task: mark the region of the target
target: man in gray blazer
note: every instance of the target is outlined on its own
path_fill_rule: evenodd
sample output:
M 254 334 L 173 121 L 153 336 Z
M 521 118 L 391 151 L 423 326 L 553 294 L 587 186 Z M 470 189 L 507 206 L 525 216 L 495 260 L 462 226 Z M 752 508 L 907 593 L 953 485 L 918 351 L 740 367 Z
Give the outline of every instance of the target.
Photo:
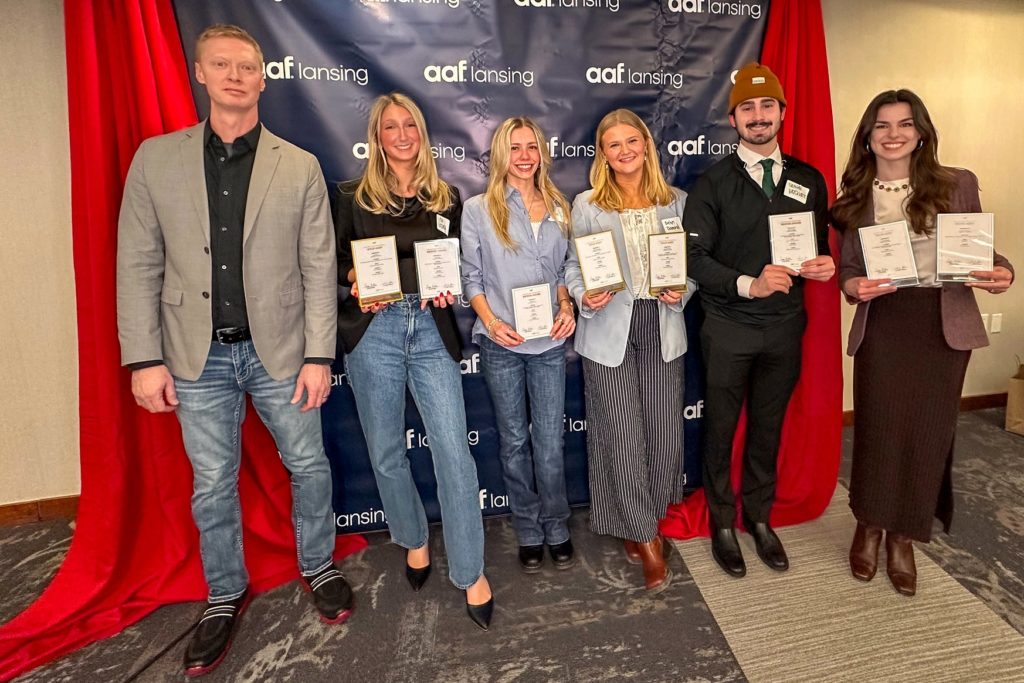
M 185 672 L 192 676 L 209 672 L 222 660 L 250 595 L 244 562 L 237 485 L 240 451 L 239 437 L 247 393 L 273 436 L 292 481 L 294 517 L 300 569 L 323 621 L 341 624 L 352 612 L 352 591 L 332 561 L 335 537 L 331 499 L 331 476 L 323 445 L 319 409 L 328 396 L 337 333 L 336 256 L 325 183 L 316 158 L 267 131 L 259 122 L 257 103 L 264 86 L 262 51 L 256 41 L 239 27 L 215 24 L 197 40 L 195 74 L 210 96 L 210 119 L 191 128 L 146 140 L 138 149 L 127 177 L 119 221 L 117 264 L 118 325 L 123 364 L 132 369 L 132 390 L 138 404 L 153 413 L 176 411 L 194 475 L 193 515 L 199 531 L 202 560 L 210 601 L 185 653 Z

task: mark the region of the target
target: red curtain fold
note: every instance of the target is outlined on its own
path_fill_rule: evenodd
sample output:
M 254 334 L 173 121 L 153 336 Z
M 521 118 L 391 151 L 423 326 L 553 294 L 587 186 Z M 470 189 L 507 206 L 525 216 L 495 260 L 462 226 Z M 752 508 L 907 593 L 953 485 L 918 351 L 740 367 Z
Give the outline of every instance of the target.
M 68 0 L 64 6 L 67 55 L 72 196 L 72 226 L 79 341 L 79 394 L 82 489 L 75 532 L 68 555 L 50 586 L 35 603 L 0 629 L 0 682 L 94 641 L 115 634 L 163 604 L 207 597 L 198 550 L 198 536 L 190 511 L 192 476 L 174 415 L 149 415 L 136 406 L 130 392 L 130 373 L 120 367 L 115 308 L 115 261 L 117 222 L 124 177 L 141 140 L 193 124 L 197 118 L 189 83 L 189 75 L 170 0 L 134 0 L 127 2 Z M 240 478 L 245 550 L 253 588 L 261 592 L 298 576 L 291 518 L 291 486 L 271 438 L 252 410 L 243 428 L 243 461 Z M 336 558 L 365 547 L 361 536 L 338 537 Z
M 842 376 L 839 293 L 834 279 L 825 283 L 806 281 L 804 290 L 808 324 L 803 341 L 801 377 L 789 405 L 780 446 L 776 500 L 771 516 L 773 525 L 796 524 L 816 518 L 826 509 L 836 486 L 840 456 L 842 424 Z M 771 0 L 761 59 L 779 77 L 788 101 L 779 140 L 783 151 L 814 166 L 823 173 L 832 199 L 835 193 L 835 168 L 833 123 L 823 22 L 819 0 Z M 689 538 L 708 534 L 708 514 L 702 489 L 677 506 L 671 506 L 660 526 L 662 534 L 675 538 Z M 745 420 L 743 416 L 733 444 L 733 489 L 739 492 Z M 830 231 L 831 252 L 838 254 L 835 234 Z

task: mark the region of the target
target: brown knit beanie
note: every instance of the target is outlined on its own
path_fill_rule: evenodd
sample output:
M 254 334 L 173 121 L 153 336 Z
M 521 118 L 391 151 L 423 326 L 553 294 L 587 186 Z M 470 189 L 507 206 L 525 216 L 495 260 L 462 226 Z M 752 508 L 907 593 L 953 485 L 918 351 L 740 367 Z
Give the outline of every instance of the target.
M 737 71 L 734 85 L 729 97 L 729 113 L 732 114 L 738 104 L 749 99 L 764 97 L 775 98 L 781 105 L 785 106 L 786 102 L 780 82 L 773 72 L 767 67 L 753 61 Z

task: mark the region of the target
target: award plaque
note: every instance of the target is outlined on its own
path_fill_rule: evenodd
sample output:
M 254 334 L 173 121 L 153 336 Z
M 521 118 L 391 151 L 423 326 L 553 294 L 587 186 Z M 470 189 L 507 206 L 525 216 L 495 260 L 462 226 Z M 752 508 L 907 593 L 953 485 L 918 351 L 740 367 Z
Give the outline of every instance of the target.
M 396 240 L 395 236 L 382 237 L 353 240 L 351 245 L 356 281 L 358 285 L 359 305 L 365 307 L 375 303 L 387 303 L 403 299 L 398 263 Z
M 553 325 L 553 310 L 550 286 L 546 283 L 516 288 L 512 289 L 513 310 L 515 321 L 515 328 L 517 333 L 526 340 L 550 336 Z
M 462 295 L 459 242 L 457 237 L 414 242 L 414 248 L 419 295 L 422 299 L 433 298 L 450 292 L 454 296 Z
M 604 231 L 588 235 L 576 237 L 574 241 L 584 283 L 585 294 L 592 295 L 608 292 L 617 292 L 626 288 L 612 231 Z
M 785 266 L 799 273 L 801 264 L 818 256 L 813 212 L 769 215 L 770 244 L 772 264 Z
M 994 266 L 994 218 L 992 213 L 969 213 L 967 214 L 938 214 L 936 225 L 936 280 L 940 282 L 955 282 L 986 281 L 969 275 L 970 271 L 992 271 Z
M 908 226 L 905 220 L 890 223 L 863 227 L 858 232 L 863 252 L 866 274 L 872 280 L 890 278 L 894 287 L 918 286 L 919 279 L 910 239 Z
M 683 293 L 687 292 L 687 248 L 685 232 L 668 232 L 648 235 L 649 275 L 649 292 L 651 296 L 656 296 L 664 291 L 670 291 Z

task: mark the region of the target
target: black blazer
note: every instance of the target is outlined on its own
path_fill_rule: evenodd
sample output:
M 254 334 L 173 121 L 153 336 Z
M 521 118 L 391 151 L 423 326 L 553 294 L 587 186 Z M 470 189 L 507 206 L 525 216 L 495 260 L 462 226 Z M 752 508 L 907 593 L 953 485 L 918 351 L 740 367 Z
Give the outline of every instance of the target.
M 339 183 L 333 202 L 333 216 L 337 243 L 338 281 L 345 288 L 351 287 L 346 276 L 353 266 L 350 244 L 352 240 L 393 235 L 401 228 L 386 214 L 373 214 L 360 207 L 354 200 L 354 193 L 358 183 L 358 179 Z M 361 311 L 356 297 L 346 294 L 338 305 L 338 335 L 347 354 L 353 351 L 372 321 L 374 314 Z M 445 347 L 453 359 L 457 362 L 462 361 L 461 343 L 454 312 L 451 306 L 442 309 L 431 305 L 430 309 Z M 454 202 L 442 215 L 450 221 L 448 237 L 459 238 L 461 229 L 462 203 L 458 189 L 453 186 Z M 433 212 L 427 212 L 428 216 L 433 217 Z M 445 236 L 438 232 L 439 239 Z

